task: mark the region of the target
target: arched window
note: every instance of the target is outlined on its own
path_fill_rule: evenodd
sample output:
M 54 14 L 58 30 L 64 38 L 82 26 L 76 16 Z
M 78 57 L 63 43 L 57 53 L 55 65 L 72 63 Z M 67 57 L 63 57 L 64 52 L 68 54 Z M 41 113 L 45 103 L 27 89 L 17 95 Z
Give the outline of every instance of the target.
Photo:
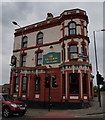
M 22 47 L 25 48 L 27 47 L 28 39 L 28 37 L 26 35 L 24 38 L 23 36 L 22 43 Z
M 43 44 L 43 33 L 41 32 L 39 32 L 37 36 L 37 44 Z
M 70 22 L 69 27 L 69 35 L 75 35 L 76 33 L 76 23 L 74 22 Z

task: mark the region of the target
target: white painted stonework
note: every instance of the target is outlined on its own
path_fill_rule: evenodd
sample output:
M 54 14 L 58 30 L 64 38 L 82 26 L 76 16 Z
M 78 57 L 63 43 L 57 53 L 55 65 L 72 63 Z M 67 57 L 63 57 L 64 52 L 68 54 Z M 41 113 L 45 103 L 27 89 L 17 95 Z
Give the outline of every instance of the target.
M 39 98 L 39 94 L 37 94 L 36 93 L 35 98 Z
M 79 99 L 79 97 L 77 96 L 70 96 L 70 99 Z
M 27 97 L 25 96 L 27 95 L 22 95 L 23 98 Z
M 84 99 L 87 99 L 87 96 L 84 96 Z

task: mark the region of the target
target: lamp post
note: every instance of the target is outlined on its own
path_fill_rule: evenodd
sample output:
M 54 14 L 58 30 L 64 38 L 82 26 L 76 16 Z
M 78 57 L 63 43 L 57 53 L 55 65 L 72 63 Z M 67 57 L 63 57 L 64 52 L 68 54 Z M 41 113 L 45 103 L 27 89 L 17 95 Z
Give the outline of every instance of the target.
M 12 22 L 13 24 L 19 27 L 22 31 L 21 43 L 20 48 L 20 55 L 19 64 L 19 68 L 17 70 L 18 76 L 18 80 L 20 83 L 20 74 L 21 70 L 19 70 L 22 64 L 22 55 L 21 57 L 22 49 L 22 45 L 23 33 L 23 29 L 22 28 L 17 22 L 13 21 Z M 18 93 L 19 94 L 19 91 L 18 89 Z M 20 96 L 18 95 L 18 97 Z
M 12 22 L 12 23 L 22 29 L 22 35 L 21 39 L 20 52 L 20 58 L 19 67 L 21 67 L 22 57 L 21 58 L 22 49 L 22 45 L 23 33 L 23 29 L 22 28 L 17 22 L 13 21 Z
M 93 31 L 94 41 L 94 45 L 95 55 L 96 67 L 96 72 L 97 72 L 96 76 L 98 88 L 98 99 L 99 105 L 101 108 L 101 104 L 100 93 L 100 84 L 98 82 L 98 77 L 99 71 L 98 70 L 98 66 L 97 53 L 96 43 L 96 39 L 95 32 L 105 31 L 105 29 L 103 29 L 101 30 Z

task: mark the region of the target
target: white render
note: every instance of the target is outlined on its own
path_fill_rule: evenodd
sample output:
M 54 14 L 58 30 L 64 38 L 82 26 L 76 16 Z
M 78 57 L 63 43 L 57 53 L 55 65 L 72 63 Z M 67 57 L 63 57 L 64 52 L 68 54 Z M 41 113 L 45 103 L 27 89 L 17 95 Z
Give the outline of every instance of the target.
M 62 23 L 64 23 L 64 26 L 68 26 L 68 24 L 72 21 L 74 21 L 77 25 L 77 30 L 76 28 L 77 35 L 81 35 L 82 33 L 81 34 L 81 29 L 83 26 L 79 26 L 81 23 L 82 20 L 84 26 L 88 26 L 87 25 L 87 24 L 85 20 L 77 18 L 74 19 L 68 19 L 62 22 L 60 25 L 52 27 L 45 29 L 41 29 L 43 30 L 36 31 L 23 35 L 23 37 L 26 36 L 28 37 L 28 43 L 27 47 L 34 47 L 38 44 L 36 43 L 37 41 L 37 34 L 40 32 L 44 33 L 43 34 L 43 44 L 47 44 L 55 42 L 57 42 L 63 37 L 62 34 Z M 35 59 L 36 59 L 35 56 L 35 51 L 39 50 L 37 48 L 33 48 L 31 49 L 25 50 L 25 51 L 27 54 L 26 63 L 26 67 L 34 67 L 36 66 Z M 50 52 L 60 52 L 60 54 L 62 49 L 61 45 L 63 44 L 60 43 L 58 43 L 53 45 L 52 44 L 53 48 L 50 48 L 50 46 L 41 46 L 40 49 L 43 50 L 43 55 L 44 55 Z M 14 44 L 14 50 L 17 50 L 21 48 L 21 43 L 22 35 L 15 37 Z M 68 48 L 67 44 L 72 41 L 72 39 L 68 39 L 65 41 L 64 42 L 66 46 L 65 49 L 66 52 L 64 53 L 66 54 L 65 57 L 65 62 L 66 62 L 70 61 L 68 59 Z M 81 44 L 82 40 L 81 38 L 74 38 L 73 40 L 78 42 L 78 53 L 81 54 L 81 46 L 82 48 Z M 65 27 L 64 30 L 64 36 L 68 36 L 68 27 Z M 16 59 L 19 60 L 19 58 L 20 52 L 16 52 L 16 53 L 13 54 L 18 58 Z M 86 48 L 88 51 L 88 44 L 87 40 L 84 39 L 84 40 L 86 44 Z M 87 32 L 85 28 L 84 31 L 84 36 L 87 36 Z M 71 12 L 66 13 L 66 12 L 63 14 L 71 14 Z M 79 57 L 78 61 L 82 61 L 81 57 L 80 59 Z M 53 66 L 60 65 L 60 62 L 59 64 L 56 64 Z M 17 67 L 19 64 L 19 63 L 17 60 Z M 50 19 L 49 21 L 46 21 L 50 23 Z M 61 64 L 62 62 L 62 57 L 61 59 Z M 79 12 L 77 9 L 77 13 Z M 34 26 L 37 27 L 37 25 Z M 27 29 L 26 27 L 25 29 Z M 88 52 L 87 53 L 88 55 Z

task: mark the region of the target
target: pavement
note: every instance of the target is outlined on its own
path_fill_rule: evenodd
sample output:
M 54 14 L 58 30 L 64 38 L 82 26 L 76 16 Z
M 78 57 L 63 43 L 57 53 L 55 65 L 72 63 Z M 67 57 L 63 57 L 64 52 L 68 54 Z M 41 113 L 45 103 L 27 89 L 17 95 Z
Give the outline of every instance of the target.
M 83 117 L 88 118 L 95 118 L 93 117 L 98 118 L 105 118 L 102 116 L 105 116 L 104 106 L 104 102 L 102 101 L 104 101 L 104 97 L 102 96 L 105 96 L 104 92 L 101 97 L 102 106 L 100 108 L 99 105 L 98 99 L 96 96 L 91 102 L 91 107 L 83 109 L 75 109 L 59 110 L 50 110 L 50 111 L 49 113 L 48 109 L 29 109 L 26 114 L 26 115 L 31 117 L 31 118 L 35 117 L 36 118 L 85 118 Z

